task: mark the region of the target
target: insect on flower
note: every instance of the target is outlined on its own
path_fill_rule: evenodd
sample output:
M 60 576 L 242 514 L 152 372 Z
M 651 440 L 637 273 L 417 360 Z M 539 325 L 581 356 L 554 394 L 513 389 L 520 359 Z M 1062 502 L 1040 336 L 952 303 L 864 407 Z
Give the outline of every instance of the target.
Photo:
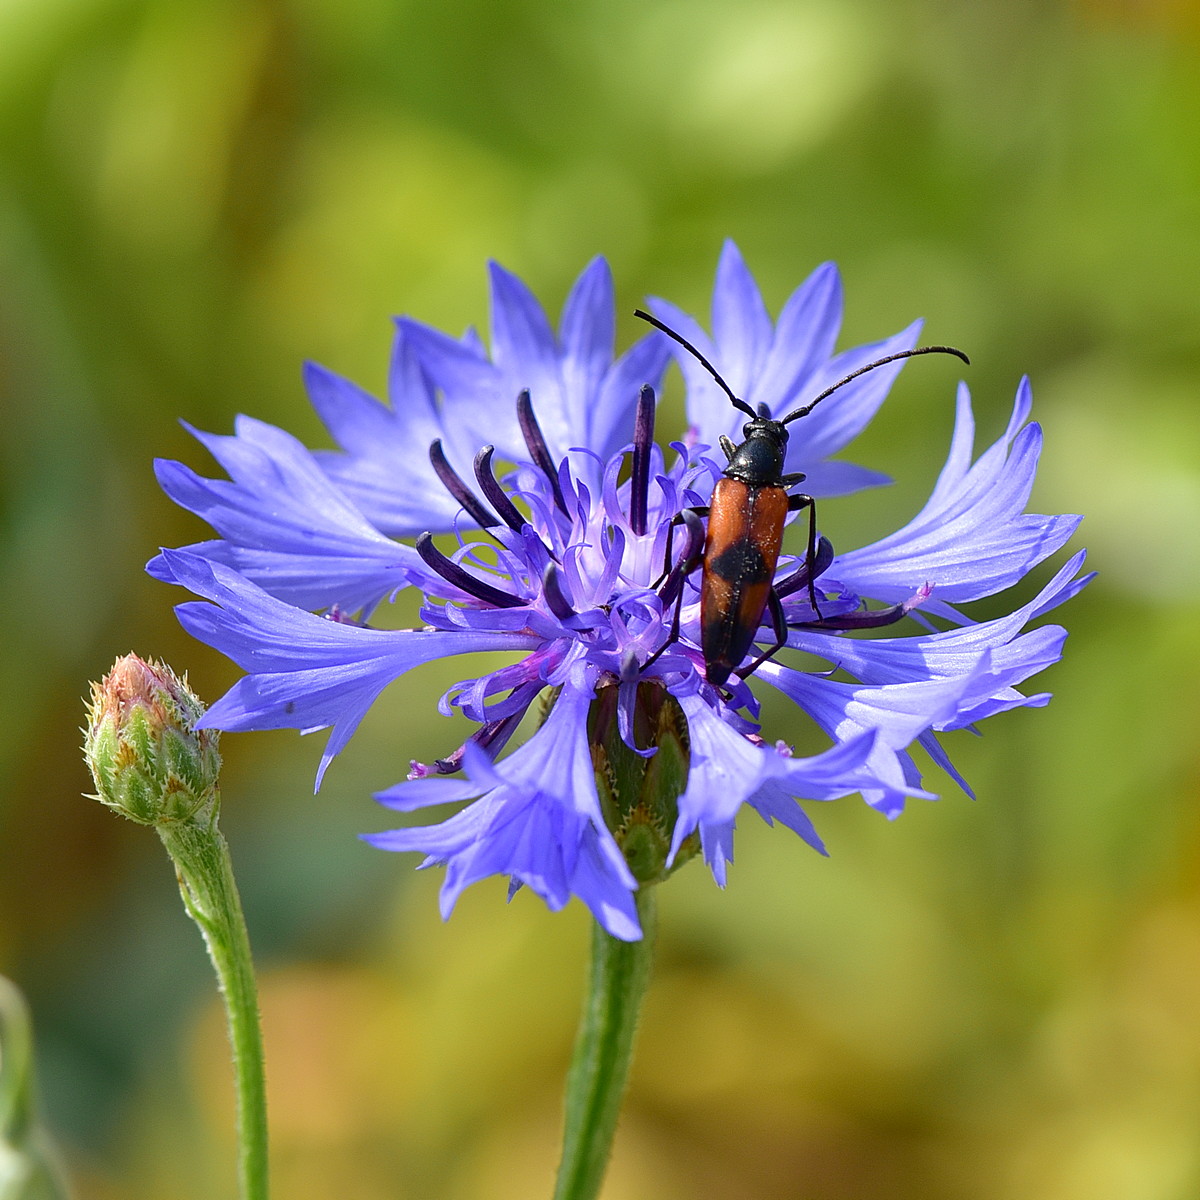
M 232 436 L 196 432 L 229 478 L 207 478 L 181 462 L 155 464 L 166 493 L 214 527 L 216 537 L 156 556 L 149 572 L 195 594 L 177 609 L 183 626 L 248 672 L 202 719 L 212 729 L 330 729 L 317 782 L 392 681 L 440 660 L 470 662 L 436 705 L 472 724 L 460 746 L 429 762 L 411 762 L 407 778 L 376 794 L 382 805 L 412 815 L 449 803 L 458 810 L 366 836 L 371 844 L 445 869 L 441 906 L 447 916 L 465 889 L 491 875 L 533 891 L 554 910 L 580 898 L 614 938 L 641 937 L 634 895 L 698 853 L 723 887 L 737 826 L 750 811 L 825 851 L 803 804 L 856 794 L 891 819 L 914 797 L 930 797 L 922 754 L 968 792 L 940 739 L 1006 710 L 1048 702 L 1020 685 L 1060 659 L 1066 628 L 1041 619 L 1088 584 L 1080 551 L 1029 601 L 980 621 L 959 608 L 1013 587 L 1066 542 L 1081 518 L 1026 511 L 1043 439 L 1023 380 L 1004 432 L 976 455 L 972 401 L 960 384 L 951 448 L 927 502 L 904 524 L 876 542 L 838 552 L 816 532 L 812 504 L 885 482 L 879 473 L 835 457 L 867 426 L 916 342 L 916 324 L 883 341 L 836 352 L 842 297 L 836 267 L 820 266 L 771 319 L 737 247 L 727 242 L 718 263 L 710 336 L 692 316 L 659 297 L 648 302 L 657 329 L 617 354 L 612 274 L 595 259 L 570 291 L 557 332 L 531 290 L 493 263 L 490 347 L 472 330 L 457 338 L 407 317 L 396 323 L 387 404 L 313 363 L 304 372 L 311 399 L 339 448 L 312 451 L 280 428 L 239 416 Z M 664 446 L 655 437 L 656 389 L 672 353 L 685 377 L 687 433 Z M 376 617 L 404 587 L 421 595 L 419 624 L 409 629 Z M 809 508 L 807 552 L 780 552 L 784 523 Z M 752 682 L 783 697 L 796 720 L 766 724 Z M 832 669 L 756 654 L 786 634 L 787 647 Z M 857 634 L 919 611 L 910 632 L 856 639 Z M 534 712 L 542 719 L 515 749 L 509 745 Z M 786 439 L 792 422 L 817 408 L 800 437 Z M 796 750 L 808 724 L 820 741 Z
M 967 355 L 953 347 L 936 345 L 905 350 L 872 361 L 845 376 L 807 403 L 774 420 L 765 404 L 756 410 L 737 396 L 705 356 L 679 333 L 640 308 L 634 313 L 676 341 L 698 360 L 737 408 L 751 418 L 742 429 L 743 441 L 736 446 L 726 434 L 718 439 L 728 462 L 714 488 L 710 504 L 689 510 L 696 516 L 710 517 L 702 555 L 701 644 L 708 682 L 720 688 L 733 672 L 745 679 L 786 645 L 788 624 L 774 579 L 788 513 L 809 510 L 806 552 L 798 570 L 779 586 L 791 591 L 806 587 L 817 621 L 805 623 L 814 628 L 843 628 L 836 619 L 822 619 L 814 581 L 819 575 L 815 499 L 808 494 L 787 492 L 806 478 L 804 472 L 782 473 L 790 422 L 810 414 L 820 402 L 856 378 L 890 362 L 925 354 L 946 352 L 969 364 Z M 750 649 L 769 606 L 775 642 L 747 666 L 740 667 Z M 650 666 L 678 636 L 682 598 L 681 588 L 669 637 L 646 665 Z M 876 627 L 893 623 L 906 615 L 899 605 L 877 613 Z M 671 545 L 668 540 L 664 577 L 670 567 Z M 854 621 L 859 629 L 866 625 L 862 613 Z M 688 573 L 700 564 L 690 561 L 685 569 Z

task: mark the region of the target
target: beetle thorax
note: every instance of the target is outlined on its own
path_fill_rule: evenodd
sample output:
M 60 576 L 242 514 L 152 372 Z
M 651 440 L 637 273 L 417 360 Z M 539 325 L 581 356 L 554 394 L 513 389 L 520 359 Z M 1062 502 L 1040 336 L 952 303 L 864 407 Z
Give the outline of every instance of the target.
M 740 480 L 753 486 L 778 486 L 783 473 L 784 455 L 788 439 L 788 431 L 781 422 L 764 417 L 756 417 L 746 423 L 742 432 L 745 440 L 737 447 L 723 474 L 728 477 Z

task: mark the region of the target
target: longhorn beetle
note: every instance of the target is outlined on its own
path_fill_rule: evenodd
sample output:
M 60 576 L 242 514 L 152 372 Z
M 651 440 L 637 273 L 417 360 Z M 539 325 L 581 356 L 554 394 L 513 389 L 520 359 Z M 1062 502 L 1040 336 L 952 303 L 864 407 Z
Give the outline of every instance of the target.
M 719 441 L 728 463 L 713 490 L 710 505 L 690 511 L 710 517 L 702 556 L 701 609 L 701 644 L 707 681 L 720 688 L 735 671 L 743 679 L 786 645 L 787 621 L 774 581 L 787 513 L 808 509 L 808 536 L 804 562 L 792 579 L 796 590 L 805 584 L 818 623 L 830 628 L 851 627 L 823 621 L 817 599 L 818 548 L 814 497 L 801 493 L 789 495 L 787 490 L 806 479 L 803 473 L 783 474 L 789 423 L 809 414 L 822 400 L 861 375 L 890 362 L 928 353 L 953 354 L 969 365 L 968 355 L 952 347 L 936 345 L 916 348 L 891 354 L 858 368 L 802 406 L 775 420 L 761 402 L 756 410 L 736 396 L 711 363 L 691 343 L 649 313 L 639 309 L 634 314 L 665 333 L 695 357 L 726 394 L 736 409 L 749 415 L 740 445 L 721 434 Z M 766 609 L 770 609 L 776 641 L 747 667 L 738 669 L 754 643 Z M 683 590 L 680 586 L 671 633 L 642 669 L 654 662 L 678 636 Z M 854 626 L 890 623 L 904 614 L 899 607 L 853 622 Z M 671 551 L 668 537 L 667 569 Z

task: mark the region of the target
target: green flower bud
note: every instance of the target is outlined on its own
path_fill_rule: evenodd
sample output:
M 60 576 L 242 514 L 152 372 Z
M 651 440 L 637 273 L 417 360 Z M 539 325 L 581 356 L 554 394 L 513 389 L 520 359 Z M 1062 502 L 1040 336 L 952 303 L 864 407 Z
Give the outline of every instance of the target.
M 603 815 L 635 878 L 642 884 L 660 882 L 699 850 L 699 835 L 694 833 L 686 839 L 669 871 L 665 865 L 677 816 L 677 798 L 685 789 L 691 757 L 686 718 L 678 703 L 663 686 L 655 682 L 639 683 L 633 713 L 633 737 L 639 748 L 655 748 L 655 754 L 647 759 L 633 752 L 620 736 L 617 718 L 618 686 L 600 686 L 589 717 L 591 750 Z
M 138 823 L 158 825 L 214 818 L 219 804 L 218 779 L 220 764 L 217 730 L 194 730 L 205 709 L 202 703 L 165 663 L 150 664 L 131 654 L 118 660 L 101 683 L 92 683 L 84 747 L 85 758 L 97 787 L 95 798 Z

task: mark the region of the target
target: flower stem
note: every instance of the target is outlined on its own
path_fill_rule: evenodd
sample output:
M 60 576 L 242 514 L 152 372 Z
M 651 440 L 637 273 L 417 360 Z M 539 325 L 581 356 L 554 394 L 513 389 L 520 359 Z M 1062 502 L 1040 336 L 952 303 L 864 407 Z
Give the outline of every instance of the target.
M 218 977 L 218 982 L 226 1007 L 229 1036 L 234 1059 L 239 1139 L 239 1180 L 243 1200 L 268 1200 L 267 1131 L 263 1055 L 255 979 L 247 931 L 226 842 L 212 819 L 158 825 L 159 834 L 174 863 L 185 907 L 201 930 Z
M 0 1196 L 5 1200 L 69 1200 L 70 1190 L 57 1155 L 35 1112 L 33 1077 L 33 1038 L 28 1008 L 16 985 L 0 975 Z
M 591 968 L 587 997 L 567 1082 L 563 1153 L 553 1200 L 593 1200 L 598 1194 L 605 1174 L 630 1067 L 641 1003 L 650 980 L 656 920 L 656 888 L 643 885 L 635 895 L 644 938 L 629 943 L 612 937 L 597 924 L 594 928 Z

